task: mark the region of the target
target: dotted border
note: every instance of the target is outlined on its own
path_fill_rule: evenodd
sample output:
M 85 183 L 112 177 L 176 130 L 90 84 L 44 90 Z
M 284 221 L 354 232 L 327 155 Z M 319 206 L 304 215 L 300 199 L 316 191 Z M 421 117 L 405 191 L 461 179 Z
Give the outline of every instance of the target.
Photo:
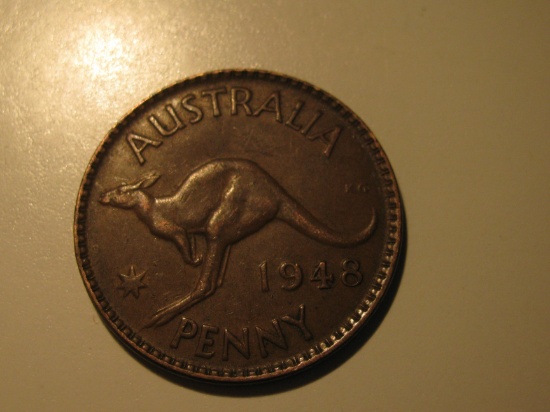
M 361 328 L 381 299 L 389 284 L 396 265 L 401 243 L 402 221 L 402 207 L 396 180 L 386 155 L 371 130 L 346 106 L 333 96 L 310 84 L 288 76 L 260 70 L 220 70 L 189 78 L 166 88 L 145 100 L 133 110 L 115 127 L 111 130 L 95 152 L 84 174 L 76 203 L 74 229 L 76 257 L 84 283 L 96 307 L 119 338 L 132 349 L 149 360 L 172 372 L 182 375 L 216 381 L 235 382 L 247 382 L 271 379 L 303 369 L 332 352 Z M 329 338 L 317 343 L 307 350 L 289 357 L 284 361 L 247 368 L 210 368 L 201 364 L 173 358 L 160 351 L 141 338 L 120 318 L 105 298 L 95 278 L 94 271 L 88 256 L 86 237 L 86 211 L 89 199 L 89 195 L 95 176 L 104 156 L 121 129 L 144 112 L 146 108 L 168 94 L 185 87 L 210 80 L 242 78 L 263 79 L 284 84 L 306 91 L 312 96 L 329 105 L 358 132 L 361 147 L 369 151 L 385 187 L 385 198 L 387 209 L 388 230 L 384 255 L 379 269 L 364 298 L 345 322 L 336 328 Z

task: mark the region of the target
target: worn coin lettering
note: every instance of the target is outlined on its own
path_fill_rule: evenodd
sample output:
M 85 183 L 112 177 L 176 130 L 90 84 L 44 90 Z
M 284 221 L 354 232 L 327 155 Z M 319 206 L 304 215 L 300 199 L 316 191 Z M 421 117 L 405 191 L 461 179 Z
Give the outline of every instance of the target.
M 158 134 L 158 136 L 140 136 L 132 132 L 128 134 L 127 139 L 130 148 L 134 153 L 139 163 L 144 164 L 146 159 L 142 153 L 147 146 L 158 147 L 163 142 L 155 139 L 169 137 L 181 130 L 185 129 L 187 124 L 193 125 L 204 119 L 205 110 L 209 112 L 212 118 L 229 115 L 234 116 L 241 114 L 245 116 L 267 116 L 275 122 L 280 123 L 305 137 L 310 141 L 316 141 L 325 157 L 330 157 L 335 146 L 342 132 L 342 126 L 332 124 L 325 128 L 314 127 L 324 113 L 318 110 L 310 111 L 303 101 L 295 100 L 293 108 L 286 117 L 287 110 L 282 109 L 281 96 L 280 92 L 274 92 L 264 98 L 260 93 L 254 93 L 252 88 L 224 86 L 220 88 L 204 90 L 181 97 L 180 101 L 181 107 L 168 104 L 159 111 L 149 115 L 148 120 L 152 127 L 151 134 Z M 254 95 L 263 97 L 263 101 L 257 102 L 255 109 L 251 101 Z
M 182 317 L 169 346 L 175 349 L 179 347 L 181 340 L 188 340 L 196 341 L 194 356 L 209 359 L 220 353 L 223 361 L 228 361 L 230 354 L 234 351 L 246 359 L 250 359 L 250 348 L 249 327 L 239 328 L 233 332 L 234 328 L 217 326 L 206 324 L 199 324 L 194 320 Z M 288 314 L 271 320 L 271 325 L 267 324 L 261 326 L 257 325 L 252 328 L 255 332 L 253 338 L 261 356 L 267 357 L 270 345 L 287 350 L 286 335 L 293 332 L 298 332 L 305 341 L 311 340 L 313 336 L 307 327 L 305 321 L 305 305 L 301 304 L 298 309 L 297 314 Z M 281 326 L 281 322 L 290 326 L 285 332 Z M 223 331 L 222 336 L 219 336 L 219 331 Z M 240 334 L 236 331 L 240 328 Z

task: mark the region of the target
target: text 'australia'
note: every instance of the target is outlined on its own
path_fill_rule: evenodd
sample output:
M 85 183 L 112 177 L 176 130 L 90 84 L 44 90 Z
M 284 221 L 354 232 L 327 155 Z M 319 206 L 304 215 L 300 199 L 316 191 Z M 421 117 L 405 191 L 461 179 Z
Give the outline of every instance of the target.
M 252 117 L 269 116 L 276 122 L 286 127 L 304 137 L 309 141 L 317 141 L 320 151 L 329 158 L 342 131 L 342 126 L 331 124 L 324 124 L 322 111 L 309 109 L 304 101 L 297 100 L 287 103 L 279 91 L 274 91 L 266 96 L 258 96 L 254 99 L 253 90 L 242 87 L 223 87 L 214 89 L 208 89 L 186 95 L 177 99 L 177 104 L 167 104 L 158 112 L 150 114 L 147 119 L 152 128 L 154 135 L 148 135 L 131 132 L 127 134 L 126 141 L 140 164 L 144 164 L 146 160 L 144 153 L 146 149 L 159 147 L 163 142 L 162 138 L 168 138 L 180 130 L 198 123 L 207 118 L 226 116 L 247 116 Z

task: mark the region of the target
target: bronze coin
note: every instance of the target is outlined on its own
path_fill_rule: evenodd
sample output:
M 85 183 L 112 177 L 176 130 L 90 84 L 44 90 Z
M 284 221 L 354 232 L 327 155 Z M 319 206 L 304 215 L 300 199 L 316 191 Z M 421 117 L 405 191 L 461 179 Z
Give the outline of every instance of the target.
M 294 78 L 263 71 L 233 70 L 209 73 L 182 81 L 164 90 L 142 103 L 107 135 L 93 157 L 85 173 L 77 201 L 75 221 L 76 258 L 88 293 L 113 333 L 138 355 L 176 374 L 214 381 L 247 382 L 279 377 L 308 367 L 338 348 L 366 323 L 387 289 L 394 272 L 401 243 L 402 209 L 396 181 L 386 155 L 370 130 L 352 111 L 326 92 Z

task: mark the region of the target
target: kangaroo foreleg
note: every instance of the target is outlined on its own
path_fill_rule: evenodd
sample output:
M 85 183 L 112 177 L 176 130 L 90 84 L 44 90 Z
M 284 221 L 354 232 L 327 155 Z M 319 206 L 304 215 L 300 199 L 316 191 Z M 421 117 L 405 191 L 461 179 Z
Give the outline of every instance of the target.
M 174 236 L 174 240 L 185 262 L 193 266 L 199 266 L 202 262 L 202 256 L 197 256 L 195 248 L 195 240 L 193 235 L 190 240 L 189 237 L 185 231 L 183 231 L 178 233 Z
M 149 323 L 144 327 L 159 326 L 167 323 L 180 313 L 213 294 L 217 286 L 216 282 L 221 268 L 226 246 L 216 242 L 211 242 L 208 246 L 200 276 L 192 292 L 180 299 L 175 301 L 156 312 Z

